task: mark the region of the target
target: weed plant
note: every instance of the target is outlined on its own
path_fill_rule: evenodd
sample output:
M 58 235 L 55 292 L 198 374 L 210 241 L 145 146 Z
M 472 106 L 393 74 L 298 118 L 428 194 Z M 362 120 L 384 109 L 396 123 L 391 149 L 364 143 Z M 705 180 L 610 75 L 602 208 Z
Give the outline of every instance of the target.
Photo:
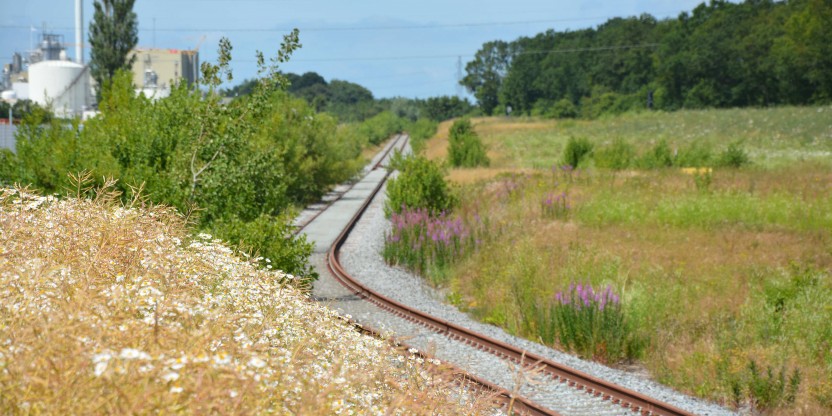
M 387 234 L 383 255 L 388 263 L 402 265 L 411 270 L 428 275 L 437 276 L 457 259 L 461 259 L 475 250 L 478 243 L 477 236 L 478 230 L 465 223 L 458 217 L 452 217 L 443 212 L 433 216 L 428 209 L 411 209 L 407 207 L 403 207 L 400 213 L 393 213 L 391 217 L 392 230 Z
M 581 166 L 582 162 L 590 156 L 594 146 L 586 137 L 570 137 L 566 144 L 563 153 L 563 164 L 575 168 Z
M 788 378 L 786 368 L 782 366 L 779 372 L 775 372 L 771 366 L 767 366 L 766 371 L 762 372 L 756 361 L 750 360 L 746 371 L 733 377 L 730 382 L 733 398 L 737 407 L 747 403 L 753 412 L 759 412 L 793 404 L 797 395 L 801 381 L 800 371 L 796 369 Z
M 609 285 L 604 290 L 596 291 L 591 284 L 572 283 L 566 291 L 558 292 L 550 307 L 548 322 L 543 324 L 553 326 L 557 343 L 568 350 L 576 352 L 585 357 L 590 357 L 606 362 L 617 362 L 634 359 L 641 356 L 644 344 L 635 338 L 631 325 L 625 320 L 625 313 L 618 296 Z
M 548 192 L 541 205 L 542 213 L 545 218 L 556 219 L 566 219 L 571 207 L 568 201 L 568 196 L 566 192 L 562 192 L 558 194 L 552 192 Z

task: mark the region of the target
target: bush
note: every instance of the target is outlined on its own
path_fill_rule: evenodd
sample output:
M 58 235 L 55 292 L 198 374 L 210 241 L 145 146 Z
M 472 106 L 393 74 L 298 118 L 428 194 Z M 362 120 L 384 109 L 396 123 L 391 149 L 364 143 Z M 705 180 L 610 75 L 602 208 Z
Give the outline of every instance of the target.
M 549 110 L 549 116 L 560 119 L 567 118 L 574 118 L 578 116 L 578 110 L 572 101 L 566 98 L 563 98 L 555 103 Z
M 9 186 L 13 184 L 18 175 L 19 168 L 16 156 L 13 152 L 8 149 L 0 149 L 0 186 Z
M 742 146 L 742 143 L 737 141 L 729 144 L 727 148 L 720 155 L 717 162 L 718 166 L 733 168 L 739 168 L 749 164 L 750 162 L 750 158 Z
M 243 252 L 250 252 L 260 258 L 258 262 L 264 267 L 277 269 L 298 277 L 301 284 L 308 288 L 318 275 L 309 264 L 308 260 L 314 248 L 312 244 L 306 241 L 305 235 L 293 235 L 291 223 L 292 218 L 288 216 L 276 217 L 265 214 L 251 221 L 243 221 L 238 218 L 222 219 L 212 222 L 209 230 L 214 236 L 237 246 Z
M 592 286 L 572 283 L 566 292 L 558 292 L 550 307 L 549 326 L 553 327 L 558 343 L 565 348 L 576 352 L 585 357 L 590 357 L 609 362 L 616 362 L 627 359 L 637 358 L 643 354 L 644 343 L 634 335 L 633 329 L 627 321 L 618 295 L 608 286 L 605 290 L 596 292 Z
M 713 155 L 713 153 L 710 145 L 706 143 L 697 141 L 698 142 L 693 142 L 688 146 L 680 150 L 674 162 L 675 165 L 681 167 L 706 167 L 711 166 Z
M 374 116 L 360 123 L 358 128 L 360 133 L 368 140 L 370 144 L 377 145 L 384 141 L 394 134 L 399 133 L 403 130 L 404 125 L 404 121 L 391 112 L 385 111 Z
M 407 131 L 410 136 L 410 145 L 414 152 L 418 154 L 422 152 L 426 145 L 426 141 L 435 135 L 437 131 L 438 125 L 436 122 L 423 118 L 421 118 L 416 121 L 411 123 L 407 126 Z
M 462 119 L 455 121 L 450 130 L 449 137 L 449 150 L 448 157 L 450 165 L 456 167 L 465 167 L 488 166 L 490 162 L 486 153 L 485 147 L 468 119 Z
M 662 139 L 649 151 L 640 157 L 637 163 L 639 167 L 646 169 L 652 169 L 672 167 L 674 164 L 674 157 L 671 151 L 670 147 L 665 139 Z
M 634 158 L 635 150 L 633 146 L 620 138 L 616 138 L 611 145 L 606 146 L 597 150 L 594 155 L 595 164 L 597 167 L 615 170 L 622 170 L 630 167 L 632 159 Z
M 586 138 L 581 137 L 581 138 L 570 137 L 563 152 L 563 164 L 576 168 L 580 166 L 581 162 L 589 156 L 593 149 L 593 144 Z
M 397 155 L 392 163 L 392 167 L 400 171 L 398 176 L 389 180 L 387 186 L 387 199 L 384 209 L 386 216 L 390 217 L 393 213 L 401 214 L 404 209 L 426 209 L 430 215 L 437 215 L 442 212 L 450 210 L 454 204 L 454 199 L 444 178 L 444 172 L 440 166 L 424 157 L 420 156 L 413 156 L 403 159 Z
M 400 264 L 419 273 L 426 273 L 440 271 L 449 266 L 454 260 L 462 257 L 476 248 L 477 240 L 470 227 L 459 218 L 451 218 L 443 212 L 437 215 L 431 215 L 427 209 L 412 210 L 405 207 L 401 213 L 393 213 L 391 219 L 393 228 L 386 238 L 383 254 L 386 261 L 392 264 Z M 435 283 L 439 283 L 438 275 L 443 273 L 430 273 Z

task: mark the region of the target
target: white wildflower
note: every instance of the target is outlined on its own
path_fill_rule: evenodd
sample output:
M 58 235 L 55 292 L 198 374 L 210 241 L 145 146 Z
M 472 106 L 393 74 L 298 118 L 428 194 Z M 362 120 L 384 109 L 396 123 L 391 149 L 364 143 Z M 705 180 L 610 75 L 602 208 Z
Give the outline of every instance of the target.
M 162 376 L 162 380 L 166 382 L 174 381 L 179 379 L 180 375 L 177 373 L 172 371 L 167 373 Z
M 252 357 L 248 362 L 248 366 L 258 368 L 262 368 L 266 366 L 266 362 L 261 359 L 257 357 Z
M 125 348 L 120 351 L 119 358 L 125 360 L 135 360 L 133 359 L 149 360 L 151 359 L 150 355 L 142 351 L 136 349 L 130 348 Z
M 96 377 L 100 376 L 107 370 L 109 362 L 112 358 L 111 354 L 107 352 L 97 354 L 93 356 L 94 369 L 94 373 Z

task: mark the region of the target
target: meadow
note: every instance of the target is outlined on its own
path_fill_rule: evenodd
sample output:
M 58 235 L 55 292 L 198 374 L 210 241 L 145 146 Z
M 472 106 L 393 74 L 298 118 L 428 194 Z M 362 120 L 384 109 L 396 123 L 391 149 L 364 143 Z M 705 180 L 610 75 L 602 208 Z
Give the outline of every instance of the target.
M 832 414 L 832 182 L 832 107 L 821 107 L 633 113 L 591 121 L 488 118 L 471 120 L 488 150 L 491 167 L 451 170 L 447 177 L 455 184 L 460 203 L 454 214 L 467 223 L 488 224 L 475 248 L 430 279 L 447 290 L 451 301 L 474 316 L 528 338 L 616 366 L 632 369 L 683 391 L 735 407 L 784 414 Z M 586 138 L 595 148 L 578 167 L 563 166 L 563 153 L 570 139 Z M 446 157 L 448 122 L 426 146 L 425 155 L 437 161 Z M 671 166 L 645 168 L 638 162 L 663 145 L 669 150 Z M 600 155 L 624 147 L 628 163 L 613 169 L 599 167 Z M 739 167 L 725 167 L 725 155 L 741 155 Z M 578 335 L 593 334 L 589 342 Z

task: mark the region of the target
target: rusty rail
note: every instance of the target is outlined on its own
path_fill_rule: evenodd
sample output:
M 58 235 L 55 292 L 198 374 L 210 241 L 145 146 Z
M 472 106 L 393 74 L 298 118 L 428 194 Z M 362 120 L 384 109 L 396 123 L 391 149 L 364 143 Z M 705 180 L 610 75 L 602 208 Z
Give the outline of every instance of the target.
M 361 216 L 390 175 L 389 171 L 339 235 L 327 254 L 327 266 L 337 280 L 356 295 L 393 314 L 431 329 L 436 332 L 442 334 L 521 365 L 539 368 L 554 379 L 584 392 L 620 405 L 624 408 L 646 415 L 691 416 L 691 413 L 637 392 L 614 384 L 561 364 L 444 320 L 411 308 L 372 290 L 363 285 L 347 273 L 339 261 L 339 251 Z M 543 407 L 523 397 L 514 397 L 504 389 L 466 373 L 465 378 L 487 390 L 494 392 L 502 400 L 506 402 L 513 400 L 514 409 L 530 415 L 556 415 L 557 413 Z M 378 332 L 365 326 L 364 330 L 379 336 Z M 386 153 L 376 167 L 387 157 Z
M 292 233 L 293 236 L 298 235 L 306 226 L 317 218 L 334 203 L 338 201 L 341 197 L 352 189 L 359 181 L 356 180 L 344 191 L 335 198 L 327 202 L 327 204 L 316 213 L 310 217 L 306 219 L 300 224 L 296 225 Z M 373 170 L 380 168 L 384 160 L 387 159 L 392 149 L 399 145 L 399 150 L 403 150 L 408 141 L 408 136 L 405 134 L 397 134 L 392 140 L 390 144 L 384 149 L 382 157 L 377 161 L 373 167 Z

